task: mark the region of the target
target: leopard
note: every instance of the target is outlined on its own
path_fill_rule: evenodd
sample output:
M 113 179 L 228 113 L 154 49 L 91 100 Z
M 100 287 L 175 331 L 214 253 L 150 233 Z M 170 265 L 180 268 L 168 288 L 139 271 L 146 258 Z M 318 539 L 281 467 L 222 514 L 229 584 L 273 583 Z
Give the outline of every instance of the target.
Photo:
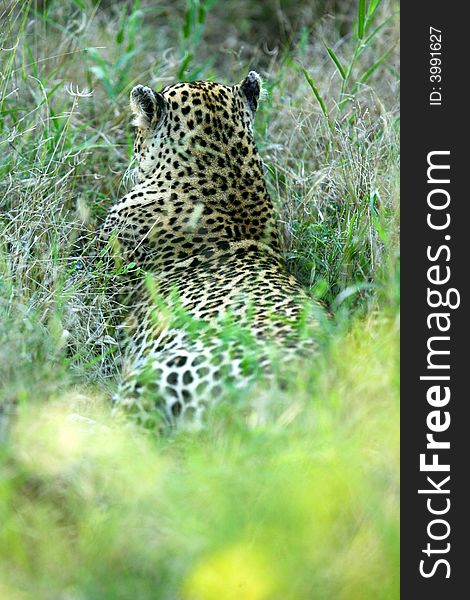
M 287 267 L 282 250 L 275 207 L 267 190 L 263 164 L 254 139 L 254 121 L 263 89 L 260 75 L 252 70 L 239 83 L 230 86 L 209 81 L 180 82 L 166 86 L 159 92 L 145 85 L 135 85 L 130 94 L 130 105 L 135 131 L 134 143 L 135 183 L 131 190 L 110 208 L 99 233 L 100 239 L 114 249 L 120 261 L 133 267 L 124 287 L 123 304 L 128 309 L 120 327 L 124 360 L 121 385 L 114 399 L 114 411 L 130 416 L 147 429 L 182 423 L 202 423 L 208 407 L 219 402 L 230 389 L 233 397 L 260 377 L 271 372 L 276 356 L 281 362 L 297 354 L 302 341 L 299 325 L 305 317 L 306 306 L 312 306 L 311 297 Z M 309 338 L 304 346 L 315 348 L 315 341 Z

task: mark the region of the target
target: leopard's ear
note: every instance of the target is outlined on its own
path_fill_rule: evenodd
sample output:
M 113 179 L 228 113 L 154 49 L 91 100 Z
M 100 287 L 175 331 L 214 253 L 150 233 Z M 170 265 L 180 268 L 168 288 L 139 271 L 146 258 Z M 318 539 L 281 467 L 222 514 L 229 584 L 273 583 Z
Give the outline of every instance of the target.
M 133 123 L 136 127 L 149 129 L 156 126 L 163 116 L 165 109 L 165 101 L 163 95 L 146 86 L 138 85 L 132 89 L 130 96 L 130 105 L 133 116 Z
M 262 85 L 262 80 L 258 73 L 252 70 L 240 83 L 240 88 L 246 98 L 251 111 L 254 115 L 257 109 L 258 105 L 258 101 L 261 93 Z

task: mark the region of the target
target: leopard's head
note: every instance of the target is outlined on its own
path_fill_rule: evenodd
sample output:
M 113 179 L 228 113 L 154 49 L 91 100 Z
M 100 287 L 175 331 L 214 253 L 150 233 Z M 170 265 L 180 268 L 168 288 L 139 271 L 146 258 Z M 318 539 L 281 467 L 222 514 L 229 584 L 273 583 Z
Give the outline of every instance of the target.
M 160 93 L 142 84 L 134 87 L 130 96 L 130 104 L 136 131 L 134 148 L 140 179 L 150 176 L 170 164 L 178 171 L 177 164 L 190 156 L 202 158 L 209 168 L 222 168 L 227 165 L 239 164 L 240 160 L 257 155 L 253 139 L 253 122 L 257 109 L 262 85 L 260 76 L 254 71 L 250 71 L 248 75 L 238 84 L 230 86 L 209 82 L 200 82 L 178 83 L 165 87 Z

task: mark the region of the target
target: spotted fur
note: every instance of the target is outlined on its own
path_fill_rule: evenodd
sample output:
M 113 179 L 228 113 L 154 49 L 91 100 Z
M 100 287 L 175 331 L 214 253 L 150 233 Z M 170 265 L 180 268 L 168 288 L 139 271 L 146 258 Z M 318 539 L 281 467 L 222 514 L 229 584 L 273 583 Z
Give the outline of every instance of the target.
M 287 270 L 281 256 L 273 206 L 264 182 L 262 164 L 253 139 L 253 123 L 261 88 L 261 78 L 252 70 L 241 83 L 230 87 L 210 82 L 177 83 L 157 92 L 140 84 L 132 90 L 130 102 L 136 128 L 134 149 L 137 166 L 137 181 L 133 189 L 111 208 L 101 231 L 101 238 L 117 240 L 121 259 L 134 263 L 151 276 L 129 285 L 126 301 L 129 313 L 124 324 L 126 364 L 123 383 L 115 405 L 125 409 L 149 427 L 153 427 L 161 414 L 171 421 L 187 417 L 200 419 L 206 405 L 221 397 L 225 389 L 242 387 L 261 369 L 269 369 L 273 351 L 291 355 L 299 345 L 298 326 L 307 298 L 301 286 Z

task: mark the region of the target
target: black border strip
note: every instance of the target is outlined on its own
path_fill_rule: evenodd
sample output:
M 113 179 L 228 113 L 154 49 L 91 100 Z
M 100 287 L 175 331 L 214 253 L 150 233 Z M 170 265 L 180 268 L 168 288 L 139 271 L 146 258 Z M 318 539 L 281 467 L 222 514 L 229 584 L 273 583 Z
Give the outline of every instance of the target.
M 470 477 L 470 421 L 467 417 L 470 395 L 465 386 L 465 373 L 470 372 L 470 354 L 468 342 L 470 327 L 467 305 L 470 254 L 466 242 L 470 238 L 469 193 L 464 184 L 470 165 L 466 139 L 470 134 L 467 121 L 468 45 L 470 34 L 467 3 L 430 0 L 424 2 L 401 2 L 402 148 L 401 233 L 402 253 L 401 444 L 401 599 L 463 598 L 467 596 L 465 581 L 469 575 L 467 536 L 469 517 L 462 513 L 470 504 L 466 490 Z M 452 305 L 461 304 L 455 308 L 429 305 L 441 303 L 438 293 L 428 295 L 428 290 L 435 290 Z M 431 58 L 441 58 L 441 82 L 437 76 L 439 69 L 431 69 Z M 444 445 L 437 448 L 427 448 L 427 434 Z M 431 38 L 430 26 L 441 31 L 440 51 L 436 38 Z M 433 460 L 439 462 L 438 471 L 423 471 Z M 428 172 L 430 162 L 435 165 L 448 165 L 451 169 L 433 168 Z M 431 354 L 436 350 L 444 350 L 450 354 Z M 429 317 L 437 312 L 447 316 Z M 423 468 L 420 469 L 420 457 L 423 453 Z

